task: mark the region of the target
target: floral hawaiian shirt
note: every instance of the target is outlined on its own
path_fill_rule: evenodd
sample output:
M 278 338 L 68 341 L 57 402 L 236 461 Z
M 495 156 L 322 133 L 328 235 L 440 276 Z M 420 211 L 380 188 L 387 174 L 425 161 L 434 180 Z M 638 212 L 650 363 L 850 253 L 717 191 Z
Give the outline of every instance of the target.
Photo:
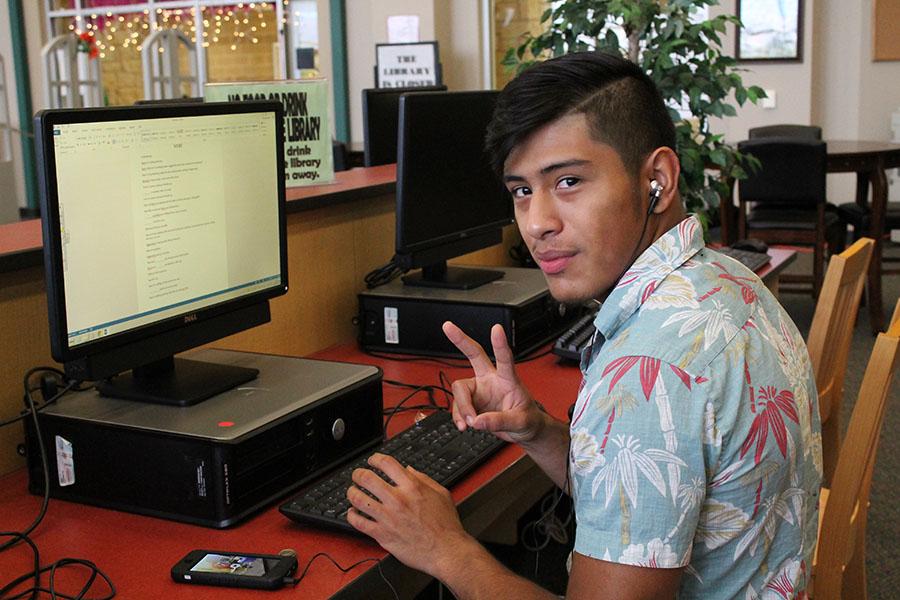
M 650 246 L 625 273 L 597 313 L 595 340 L 582 357 L 583 380 L 571 422 L 570 468 L 577 519 L 575 551 L 594 558 L 623 564 L 663 568 L 686 567 L 678 598 L 804 598 L 817 534 L 817 504 L 822 471 L 820 422 L 814 378 L 805 344 L 791 319 L 758 278 L 738 262 L 704 247 L 702 228 L 696 217 L 688 217 Z

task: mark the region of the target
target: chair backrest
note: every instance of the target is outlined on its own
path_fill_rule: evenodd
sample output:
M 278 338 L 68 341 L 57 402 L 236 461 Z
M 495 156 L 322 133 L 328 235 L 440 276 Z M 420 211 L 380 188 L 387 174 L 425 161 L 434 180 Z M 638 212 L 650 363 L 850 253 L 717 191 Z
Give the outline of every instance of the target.
M 789 124 L 777 124 L 779 125 L 762 126 L 749 129 L 748 134 L 749 139 L 753 139 L 767 137 L 785 137 L 798 138 L 812 140 L 822 140 L 822 130 L 820 126 Z
M 826 199 L 826 142 L 780 137 L 745 140 L 738 144 L 739 151 L 753 156 L 760 161 L 760 168 L 756 170 L 750 169 L 749 177 L 739 182 L 739 196 L 742 201 L 746 201 L 794 207 L 824 204 Z
M 859 305 L 875 241 L 869 238 L 861 238 L 843 252 L 831 258 L 819 296 L 807 341 L 807 345 L 816 379 L 820 415 L 824 429 L 834 434 L 830 440 L 823 430 L 823 445 L 833 445 L 824 450 L 826 482 L 830 479 L 834 471 L 840 444 L 839 427 L 826 428 L 825 424 L 832 418 L 838 419 L 842 402 L 844 377 Z
M 870 358 L 842 447 L 828 501 L 824 512 L 818 543 L 814 593 L 817 600 L 841 599 L 844 568 L 851 560 L 858 541 L 855 536 L 865 533 L 861 528 L 865 520 L 872 471 L 875 462 L 878 440 L 886 407 L 886 401 L 900 353 L 900 301 L 898 301 L 890 327 L 886 333 L 879 334 Z

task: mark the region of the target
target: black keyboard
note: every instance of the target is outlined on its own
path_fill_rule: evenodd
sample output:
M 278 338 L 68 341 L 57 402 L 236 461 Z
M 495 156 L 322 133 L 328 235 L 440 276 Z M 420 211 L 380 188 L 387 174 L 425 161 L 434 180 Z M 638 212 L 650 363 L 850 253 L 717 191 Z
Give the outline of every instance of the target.
M 749 269 L 755 272 L 770 262 L 770 256 L 766 253 L 757 252 L 737 249 L 729 247 L 722 247 L 720 248 L 715 248 L 715 251 L 735 259 L 740 262 Z
M 351 484 L 351 474 L 356 468 L 367 467 L 367 459 L 376 451 L 392 456 L 405 466 L 412 465 L 415 469 L 428 475 L 445 487 L 449 487 L 466 475 L 506 443 L 489 433 L 472 429 L 460 432 L 453 422 L 449 412 L 441 411 L 429 416 L 385 442 L 378 448 L 370 450 L 322 479 L 307 486 L 294 497 L 279 507 L 280 512 L 294 521 L 326 528 L 358 533 L 347 521 L 346 516 L 350 504 L 346 497 L 347 490 Z M 384 479 L 390 481 L 382 472 L 375 470 Z
M 589 311 L 575 322 L 570 328 L 557 338 L 552 349 L 553 353 L 565 359 L 570 360 L 579 361 L 582 349 L 590 343 L 595 330 L 593 323 L 599 307 L 595 307 Z

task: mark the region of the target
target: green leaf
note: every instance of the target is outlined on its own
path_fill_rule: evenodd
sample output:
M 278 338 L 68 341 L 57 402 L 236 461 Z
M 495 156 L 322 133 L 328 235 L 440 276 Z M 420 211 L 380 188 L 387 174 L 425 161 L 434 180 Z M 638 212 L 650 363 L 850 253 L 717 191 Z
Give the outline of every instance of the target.
M 719 148 L 714 150 L 710 154 L 710 160 L 715 164 L 724 167 L 727 165 L 728 160 L 727 153 L 723 149 Z

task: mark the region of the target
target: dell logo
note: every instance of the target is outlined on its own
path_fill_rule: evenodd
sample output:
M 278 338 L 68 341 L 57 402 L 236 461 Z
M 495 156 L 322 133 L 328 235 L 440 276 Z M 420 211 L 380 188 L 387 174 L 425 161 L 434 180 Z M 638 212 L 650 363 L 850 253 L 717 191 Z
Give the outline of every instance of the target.
M 199 319 L 196 313 L 184 316 L 184 323 L 190 323 L 195 322 Z

